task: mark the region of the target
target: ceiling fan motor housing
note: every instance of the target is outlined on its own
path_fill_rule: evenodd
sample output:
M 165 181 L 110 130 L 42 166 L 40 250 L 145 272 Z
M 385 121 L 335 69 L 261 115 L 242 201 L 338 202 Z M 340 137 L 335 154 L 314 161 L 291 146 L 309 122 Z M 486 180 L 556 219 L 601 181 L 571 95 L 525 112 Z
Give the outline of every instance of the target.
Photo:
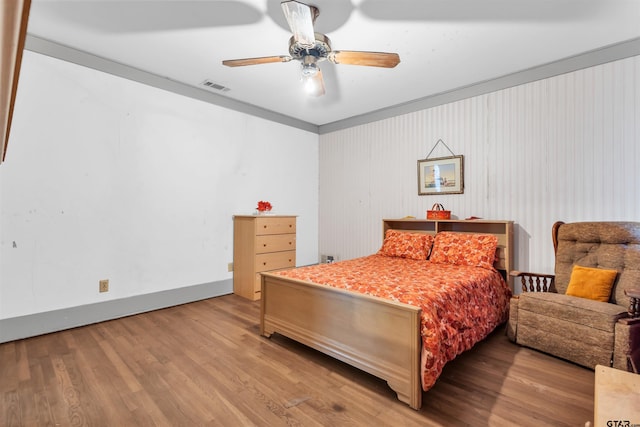
M 316 59 L 316 62 L 326 59 L 331 51 L 330 40 L 326 35 L 315 32 L 315 41 L 314 45 L 310 47 L 306 47 L 296 42 L 293 36 L 291 37 L 289 43 L 289 52 L 292 58 L 304 62 L 304 57 L 311 56 Z

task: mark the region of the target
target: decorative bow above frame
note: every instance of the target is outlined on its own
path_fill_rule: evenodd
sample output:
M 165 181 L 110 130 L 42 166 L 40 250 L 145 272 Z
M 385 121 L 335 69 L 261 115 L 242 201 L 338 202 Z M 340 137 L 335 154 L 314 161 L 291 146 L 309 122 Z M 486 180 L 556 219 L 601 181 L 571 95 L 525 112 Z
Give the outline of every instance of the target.
M 453 194 L 460 194 L 464 193 L 464 172 L 463 155 L 455 155 L 442 139 L 438 139 L 436 143 L 432 148 L 426 158 L 417 161 L 418 173 L 418 195 Z M 439 143 L 442 144 L 452 155 L 448 157 L 429 158 Z

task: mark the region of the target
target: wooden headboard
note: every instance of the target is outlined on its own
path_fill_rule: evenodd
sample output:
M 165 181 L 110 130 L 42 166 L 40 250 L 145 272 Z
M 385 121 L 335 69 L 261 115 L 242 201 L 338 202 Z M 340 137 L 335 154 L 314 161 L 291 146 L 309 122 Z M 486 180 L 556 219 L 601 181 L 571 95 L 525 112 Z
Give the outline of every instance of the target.
M 508 273 L 513 270 L 513 221 L 493 220 L 432 220 L 404 218 L 402 219 L 383 219 L 383 231 L 382 238 L 384 239 L 385 234 L 388 229 L 413 232 L 422 232 L 434 235 L 442 231 L 456 232 L 470 234 L 490 234 L 495 235 L 498 239 L 498 246 L 496 260 L 494 264 L 495 268 L 500 271 L 507 282 L 512 287 L 511 279 Z

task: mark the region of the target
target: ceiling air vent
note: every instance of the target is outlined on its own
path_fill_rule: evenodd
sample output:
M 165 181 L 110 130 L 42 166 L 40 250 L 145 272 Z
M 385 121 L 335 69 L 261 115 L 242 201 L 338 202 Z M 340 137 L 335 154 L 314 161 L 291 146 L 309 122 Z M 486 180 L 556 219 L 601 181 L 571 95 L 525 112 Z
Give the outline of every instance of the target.
M 219 92 L 227 92 L 231 89 L 227 87 L 207 79 L 202 82 L 201 85 L 207 87 L 207 88 L 215 90 Z

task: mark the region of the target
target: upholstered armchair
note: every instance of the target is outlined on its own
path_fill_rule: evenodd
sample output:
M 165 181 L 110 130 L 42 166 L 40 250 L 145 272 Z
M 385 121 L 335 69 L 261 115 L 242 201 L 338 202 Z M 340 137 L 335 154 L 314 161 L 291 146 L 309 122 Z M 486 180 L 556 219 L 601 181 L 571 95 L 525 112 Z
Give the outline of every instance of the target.
M 542 351 L 592 369 L 598 364 L 637 372 L 640 354 L 640 222 L 589 222 L 567 223 L 557 222 L 552 229 L 552 237 L 555 254 L 555 275 L 520 272 L 511 272 L 522 287 L 522 293 L 513 297 L 510 303 L 510 312 L 507 329 L 507 334 L 511 340 L 521 345 Z

